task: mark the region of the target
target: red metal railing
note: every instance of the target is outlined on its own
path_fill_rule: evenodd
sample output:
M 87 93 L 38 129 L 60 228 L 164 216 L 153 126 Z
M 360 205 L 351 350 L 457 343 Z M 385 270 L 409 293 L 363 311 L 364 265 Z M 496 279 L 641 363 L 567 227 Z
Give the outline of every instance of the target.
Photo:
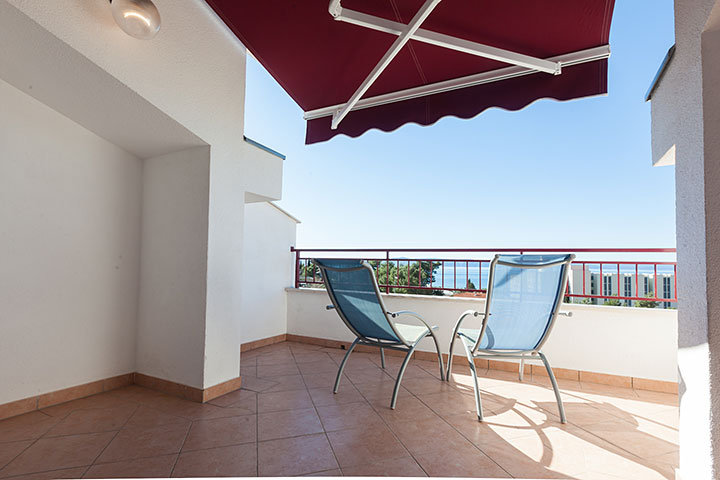
M 295 253 L 295 287 L 324 285 L 319 270 L 312 262 L 313 257 L 361 258 L 371 263 L 375 269 L 380 287 L 387 293 L 432 291 L 469 292 L 479 294 L 486 292 L 490 258 L 471 258 L 497 253 L 574 253 L 578 256 L 572 267 L 566 297 L 623 301 L 627 303 L 634 301 L 677 303 L 677 263 L 673 260 L 596 260 L 579 258 L 601 254 L 611 254 L 641 256 L 669 256 L 677 251 L 673 248 L 619 248 L 609 249 L 587 248 L 562 249 L 558 248 L 541 249 L 536 248 L 462 249 L 297 249 L 293 247 L 291 251 Z M 662 296 L 658 290 L 658 278 L 663 278 Z M 432 254 L 410 258 L 399 254 Z M 438 258 L 437 254 L 446 254 L 444 258 Z

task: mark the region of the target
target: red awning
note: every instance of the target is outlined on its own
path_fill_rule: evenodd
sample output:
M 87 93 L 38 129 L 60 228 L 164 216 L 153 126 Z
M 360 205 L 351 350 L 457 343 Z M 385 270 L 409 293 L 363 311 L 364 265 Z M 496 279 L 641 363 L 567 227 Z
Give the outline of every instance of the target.
M 307 123 L 306 144 L 325 141 L 338 134 L 357 136 L 372 128 L 390 131 L 410 122 L 428 126 L 447 115 L 470 118 L 491 107 L 518 110 L 541 98 L 567 100 L 607 93 L 607 67 L 609 32 L 615 0 L 341 0 L 282 0 L 206 0 L 244 44 L 305 112 Z M 377 78 L 367 78 L 379 71 Z

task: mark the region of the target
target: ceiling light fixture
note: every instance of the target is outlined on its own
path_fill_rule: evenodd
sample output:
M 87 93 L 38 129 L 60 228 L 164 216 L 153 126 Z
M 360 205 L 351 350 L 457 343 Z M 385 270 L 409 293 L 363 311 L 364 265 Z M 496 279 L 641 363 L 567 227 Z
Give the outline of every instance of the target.
M 159 30 L 161 21 L 159 11 L 151 0 L 110 0 L 111 8 L 113 16 L 117 24 L 124 32 L 133 37 L 144 40 L 153 38 Z

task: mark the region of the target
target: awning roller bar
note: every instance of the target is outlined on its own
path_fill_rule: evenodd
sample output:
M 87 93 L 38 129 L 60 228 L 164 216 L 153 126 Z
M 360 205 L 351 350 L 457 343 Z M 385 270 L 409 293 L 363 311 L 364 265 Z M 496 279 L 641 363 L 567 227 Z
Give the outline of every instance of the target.
M 538 73 L 536 69 L 517 66 L 512 66 L 491 71 L 407 89 L 358 100 L 349 111 L 358 110 L 444 92 L 508 79 Z M 609 44 L 602 46 L 549 58 L 545 60 L 559 63 L 562 67 L 566 67 L 609 58 L 611 52 Z M 304 120 L 310 120 L 333 115 L 349 104 L 345 103 L 308 111 L 304 113 Z

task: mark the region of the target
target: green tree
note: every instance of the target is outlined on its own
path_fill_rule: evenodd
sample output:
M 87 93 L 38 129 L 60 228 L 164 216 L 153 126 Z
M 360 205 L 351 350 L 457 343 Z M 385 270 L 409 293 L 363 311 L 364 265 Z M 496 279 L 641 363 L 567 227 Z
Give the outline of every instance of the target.
M 472 281 L 473 280 L 468 279 L 467 281 L 466 288 L 468 290 L 475 290 L 477 289 L 475 285 Z
M 606 299 L 603 305 L 608 306 L 622 306 L 622 302 L 620 300 L 616 299 Z
M 392 293 L 426 295 L 443 295 L 442 290 L 437 290 L 429 288 L 411 288 L 414 287 L 431 287 L 435 279 L 434 274 L 436 269 L 440 266 L 440 262 L 421 261 L 409 262 L 392 262 L 388 263 L 384 261 L 369 261 L 376 273 L 379 285 L 387 284 L 394 285 L 408 285 L 408 287 L 389 288 L 391 294 Z M 385 287 L 381 287 L 382 292 L 388 291 Z
M 595 304 L 595 299 L 589 298 L 583 298 L 580 303 L 580 304 L 589 305 Z
M 658 302 L 657 301 L 647 300 L 640 300 L 635 303 L 636 307 L 643 308 L 656 308 L 658 304 Z M 653 294 L 652 293 L 648 293 L 645 297 L 652 298 Z

